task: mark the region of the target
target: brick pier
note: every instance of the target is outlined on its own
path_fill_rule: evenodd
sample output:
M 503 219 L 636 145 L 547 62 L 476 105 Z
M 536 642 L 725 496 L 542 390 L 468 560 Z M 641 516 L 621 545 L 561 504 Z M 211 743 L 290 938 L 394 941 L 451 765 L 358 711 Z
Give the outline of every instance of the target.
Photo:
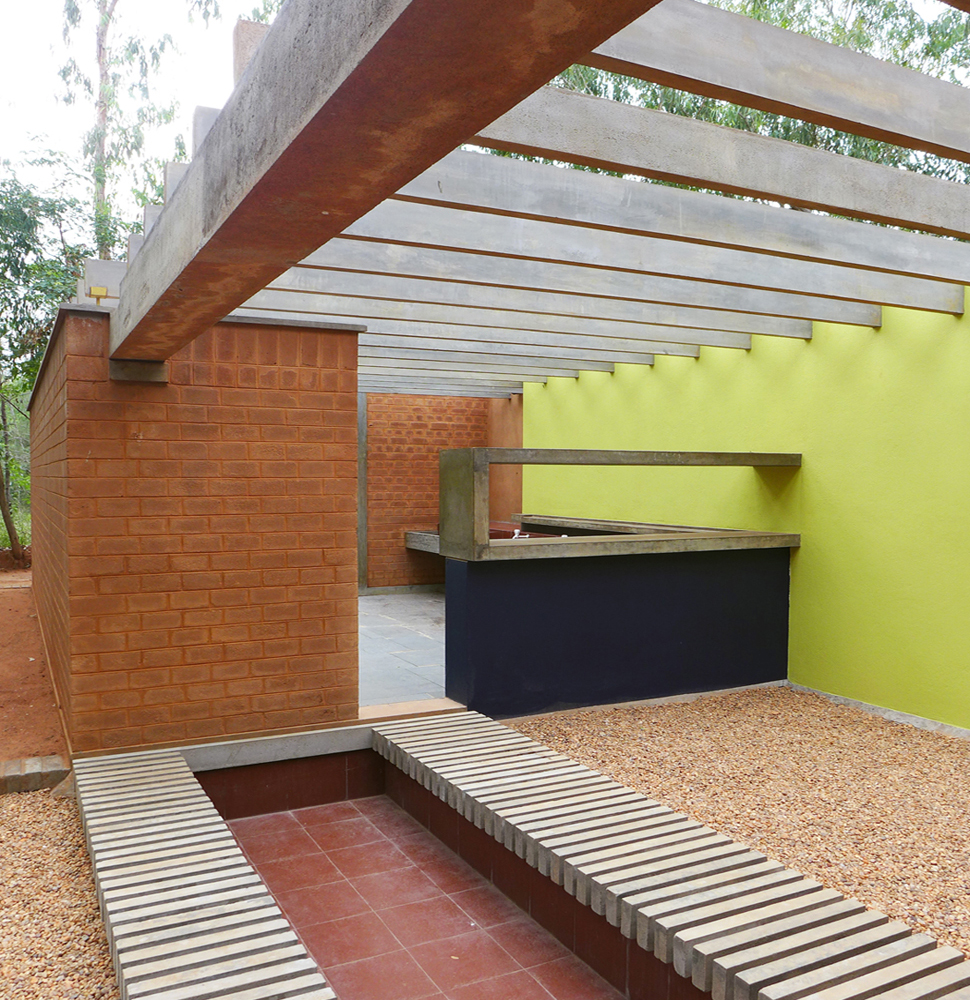
M 356 392 L 356 337 L 354 332 L 221 322 L 169 361 L 167 385 L 110 380 L 107 314 L 67 308 L 60 317 L 31 403 L 35 589 L 39 618 L 73 752 L 124 748 L 314 725 L 357 717 Z

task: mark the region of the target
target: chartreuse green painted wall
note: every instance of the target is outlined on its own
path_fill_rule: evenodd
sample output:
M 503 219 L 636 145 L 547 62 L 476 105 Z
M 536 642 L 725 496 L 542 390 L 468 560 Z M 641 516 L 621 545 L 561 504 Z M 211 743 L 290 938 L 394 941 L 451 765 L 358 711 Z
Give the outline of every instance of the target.
M 812 342 L 757 336 L 750 352 L 702 347 L 700 359 L 657 357 L 655 366 L 617 366 L 616 374 L 592 373 L 525 387 L 524 440 L 526 447 L 802 452 L 801 470 L 526 468 L 523 507 L 529 512 L 800 532 L 803 544 L 792 560 L 789 678 L 796 683 L 959 726 L 970 727 L 970 319 L 887 309 L 881 330 L 817 324 Z

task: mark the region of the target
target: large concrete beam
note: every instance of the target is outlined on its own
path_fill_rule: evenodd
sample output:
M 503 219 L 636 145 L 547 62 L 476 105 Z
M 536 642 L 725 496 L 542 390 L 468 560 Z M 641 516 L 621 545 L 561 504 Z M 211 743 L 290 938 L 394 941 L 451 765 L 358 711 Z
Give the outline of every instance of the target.
M 392 201 L 387 201 L 350 227 L 344 235 L 374 242 L 454 250 L 550 262 L 559 262 L 695 280 L 951 313 L 963 312 L 964 287 L 931 280 L 768 256 L 754 253 L 651 238 L 617 232 Z
M 839 130 L 970 162 L 970 136 L 965 125 L 970 118 L 970 90 L 873 57 L 691 0 L 665 0 L 652 17 L 639 19 L 609 39 L 581 62 L 598 68 L 727 101 L 826 125 Z M 968 0 L 955 0 L 953 5 L 970 11 Z
M 632 174 L 768 200 L 965 239 L 970 233 L 970 193 L 964 185 L 681 116 L 552 88 L 546 86 L 479 133 L 478 139 L 483 145 L 509 151 L 564 160 L 611 171 Z
M 638 337 L 645 324 L 651 329 L 664 324 L 656 322 L 648 315 L 638 319 L 603 319 L 500 309 L 501 297 L 496 297 L 493 309 L 418 303 L 391 299 L 359 298 L 351 296 L 326 295 L 267 289 L 247 300 L 246 307 L 292 311 L 311 317 L 319 314 L 364 319 L 372 326 L 375 321 L 389 320 L 512 329 L 584 334 L 599 336 Z M 810 321 L 755 317 L 734 314 L 733 322 L 723 317 L 721 322 L 701 327 L 705 329 L 720 328 L 725 332 L 782 336 L 810 340 L 813 326 Z M 704 310 L 693 310 L 694 330 L 704 323 Z M 672 340 L 677 337 L 678 325 L 671 325 L 668 334 Z M 679 326 L 691 328 L 685 317 Z
M 492 329 L 485 327 L 460 327 L 444 324 L 426 324 L 397 321 L 380 321 L 369 328 L 367 337 L 379 335 L 447 340 L 458 343 L 469 342 L 512 343 L 527 346 L 567 347 L 579 350 L 613 350 L 659 354 L 672 354 L 696 357 L 700 346 L 717 346 L 745 349 L 751 348 L 750 336 L 740 334 L 691 330 L 685 328 L 672 331 L 668 328 L 649 329 L 662 337 L 675 334 L 680 340 L 668 341 L 655 337 L 643 340 L 504 329 Z M 231 315 L 267 321 L 293 320 L 293 314 L 275 310 L 258 310 L 242 308 Z
M 497 308 L 508 311 L 593 320 L 644 323 L 807 338 L 811 336 L 811 321 L 805 320 L 764 316 L 706 308 L 696 308 L 565 293 L 552 293 L 523 289 L 404 278 L 399 276 L 325 271 L 297 267 L 281 275 L 265 291 L 310 292 L 318 298 L 316 309 L 332 310 L 325 303 L 348 297 L 373 300 L 371 309 L 380 309 L 387 301 L 450 307 L 472 314 L 489 313 Z
M 562 70 L 656 4 L 650 0 L 489 0 L 288 0 L 132 265 L 112 322 L 112 356 L 164 360 L 265 285 Z
M 970 244 L 882 227 L 865 226 L 852 221 L 635 180 L 469 152 L 454 152 L 404 187 L 394 198 L 413 202 L 570 224 L 808 260 L 970 284 Z M 970 187 L 948 183 L 948 218 L 970 218 Z M 594 133 L 583 129 L 583 143 Z M 581 102 L 588 109 L 591 98 Z
M 455 288 L 536 292 L 610 298 L 639 306 L 645 303 L 682 306 L 875 327 L 881 326 L 881 308 L 874 304 L 833 300 L 817 296 L 747 288 L 604 269 L 594 269 L 555 262 L 544 262 L 406 246 L 337 239 L 311 255 L 288 275 L 310 270 L 332 275 L 335 282 L 352 275 L 365 275 L 383 282 L 393 276 L 409 282 L 433 282 Z

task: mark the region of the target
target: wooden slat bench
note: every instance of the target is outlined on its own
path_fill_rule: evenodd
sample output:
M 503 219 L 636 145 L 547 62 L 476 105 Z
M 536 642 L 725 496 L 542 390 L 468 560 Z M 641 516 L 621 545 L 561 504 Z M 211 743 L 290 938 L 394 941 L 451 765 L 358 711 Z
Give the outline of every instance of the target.
M 884 1000 L 970 1000 L 970 966 L 963 954 L 880 914 L 638 793 L 475 712 L 374 724 L 375 751 L 618 929 L 717 1000 L 860 1000 L 874 996 Z
M 963 954 L 878 913 L 693 820 L 477 713 L 467 712 L 372 724 L 372 747 L 431 803 L 435 796 L 480 831 L 520 859 L 515 863 L 585 913 L 592 912 L 639 953 L 667 964 L 694 989 L 711 993 L 715 1000 L 936 1000 L 970 1000 L 970 966 Z M 75 765 L 79 805 L 123 1000 L 334 1000 L 334 996 L 178 750 L 79 760 Z
M 76 761 L 75 770 L 79 806 L 122 1000 L 334 1000 L 335 996 L 180 754 L 176 750 Z

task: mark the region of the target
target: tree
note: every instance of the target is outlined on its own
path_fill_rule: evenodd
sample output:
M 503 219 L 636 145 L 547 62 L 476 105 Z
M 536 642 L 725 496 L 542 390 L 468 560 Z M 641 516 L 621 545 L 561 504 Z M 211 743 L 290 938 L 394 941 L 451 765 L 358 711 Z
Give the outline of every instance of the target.
M 73 57 L 60 70 L 67 89 L 66 101 L 73 103 L 81 92 L 94 103 L 94 124 L 85 139 L 84 156 L 90 170 L 93 192 L 93 223 L 96 254 L 103 259 L 110 259 L 120 241 L 135 227 L 125 224 L 113 209 L 114 191 L 120 170 L 131 169 L 137 179 L 132 192 L 143 205 L 154 200 L 160 186 L 158 164 L 139 162 L 147 129 L 173 121 L 175 106 L 159 106 L 152 102 L 150 79 L 173 40 L 167 34 L 152 43 L 133 35 L 119 37 L 118 9 L 123 0 L 64 0 L 64 35 L 66 41 L 86 24 L 85 14 L 93 18 L 95 62 L 95 75 L 89 75 Z M 219 15 L 218 0 L 186 0 L 189 16 L 200 14 L 206 21 Z M 185 145 L 179 137 L 176 158 L 185 158 Z
M 22 183 L 5 162 L 0 165 L 0 473 L 0 511 L 16 564 L 24 565 L 24 556 L 13 512 L 29 507 L 29 463 L 26 435 L 27 420 L 20 404 L 36 377 L 51 325 L 60 304 L 72 295 L 89 249 L 78 234 L 83 226 L 84 207 L 74 199 L 43 194 Z M 62 157 L 48 157 L 40 162 L 57 167 L 61 175 L 71 167 Z
M 284 0 L 262 0 L 261 6 L 253 8 L 249 20 L 261 23 L 271 23 L 282 7 Z
M 906 0 L 718 0 L 716 6 L 845 47 L 960 84 L 962 68 L 970 64 L 968 16 L 953 8 L 945 8 L 930 22 L 921 17 Z M 690 117 L 961 182 L 970 181 L 970 165 L 815 124 L 578 65 L 571 67 L 554 82 L 568 89 Z

